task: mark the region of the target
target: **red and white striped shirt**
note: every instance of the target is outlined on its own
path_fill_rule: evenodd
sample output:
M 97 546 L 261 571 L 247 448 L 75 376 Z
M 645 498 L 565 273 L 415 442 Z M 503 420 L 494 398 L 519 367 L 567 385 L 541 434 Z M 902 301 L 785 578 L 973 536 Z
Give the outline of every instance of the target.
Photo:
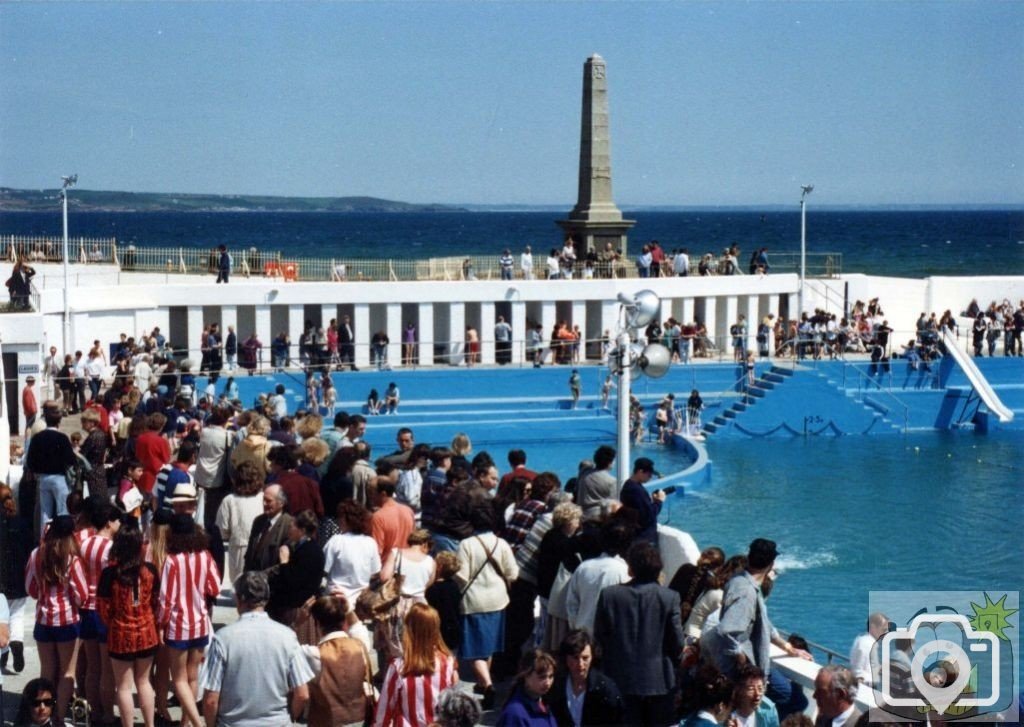
M 210 628 L 206 599 L 219 595 L 221 576 L 209 551 L 203 550 L 198 552 L 170 554 L 163 567 L 161 582 L 159 622 L 167 640 L 186 641 L 201 638 L 209 634 Z
M 75 531 L 74 534 L 75 539 L 80 548 L 86 539 L 96 534 L 95 528 L 87 527 Z
M 31 553 L 26 569 L 26 589 L 30 596 L 37 599 L 36 610 L 36 623 L 45 626 L 67 626 L 79 623 L 78 609 L 86 602 L 88 594 L 88 584 L 82 560 L 76 555 L 71 556 L 67 569 L 69 576 L 65 584 L 45 585 L 42 579 L 39 547 Z
M 434 722 L 434 709 L 438 696 L 444 689 L 458 683 L 455 657 L 438 654 L 435 660 L 435 669 L 434 674 L 402 676 L 403 660 L 399 658 L 392 661 L 389 667 L 383 683 L 374 721 L 374 727 L 426 727 Z
M 113 540 L 105 536 L 96 534 L 88 537 L 81 544 L 80 549 L 81 557 L 84 564 L 88 586 L 88 598 L 81 608 L 91 610 L 96 610 L 96 592 L 102 570 L 109 565 L 109 556 Z

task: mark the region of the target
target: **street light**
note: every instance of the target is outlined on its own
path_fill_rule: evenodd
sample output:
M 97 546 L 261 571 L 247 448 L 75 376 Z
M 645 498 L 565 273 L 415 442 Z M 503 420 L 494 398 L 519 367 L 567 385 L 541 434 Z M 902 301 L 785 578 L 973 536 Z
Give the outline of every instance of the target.
M 800 275 L 798 295 L 798 308 L 796 319 L 799 320 L 804 310 L 804 284 L 806 273 L 806 198 L 814 189 L 813 185 L 802 185 L 802 191 L 800 203 L 801 211 L 801 244 Z
M 68 226 L 68 188 L 74 187 L 79 177 L 75 174 L 68 176 L 62 176 L 63 232 L 63 270 L 64 280 L 63 303 L 63 352 L 66 356 L 70 350 L 70 325 L 69 302 L 69 249 Z
M 663 376 L 669 368 L 671 354 L 663 344 L 651 343 L 641 346 L 632 342 L 631 334 L 633 330 L 645 327 L 657 318 L 660 307 L 660 299 L 653 291 L 646 290 L 636 293 L 632 298 L 621 292 L 617 298 L 621 304 L 619 327 L 616 339 L 617 345 L 609 358 L 612 373 L 619 375 L 617 417 L 617 469 L 619 486 L 631 475 L 630 448 L 630 408 L 632 368 L 655 379 Z

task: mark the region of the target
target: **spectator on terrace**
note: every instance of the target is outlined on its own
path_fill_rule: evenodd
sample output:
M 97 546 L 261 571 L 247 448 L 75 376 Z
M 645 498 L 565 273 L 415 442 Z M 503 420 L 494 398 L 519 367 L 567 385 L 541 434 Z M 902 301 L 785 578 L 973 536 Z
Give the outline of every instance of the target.
M 324 517 L 324 509 L 318 483 L 314 480 L 296 471 L 299 461 L 299 448 L 292 444 L 272 448 L 268 453 L 269 465 L 268 480 L 281 486 L 288 498 L 288 512 L 294 516 L 304 510 L 310 509 L 315 513 L 318 519 Z
M 287 543 L 279 548 L 279 562 L 267 571 L 270 589 L 270 597 L 266 611 L 275 621 L 290 627 L 294 624 L 300 607 L 318 592 L 325 563 L 324 554 L 316 539 L 320 519 L 310 510 L 303 510 L 293 518 L 287 534 Z
M 377 706 L 374 727 L 401 724 L 411 727 L 426 727 L 434 723 L 434 707 L 436 698 L 447 688 L 458 683 L 457 662 L 441 636 L 441 621 L 438 613 L 428 605 L 419 603 L 412 606 L 404 620 L 402 635 L 402 649 L 400 655 L 390 663 L 383 681 L 380 700 Z
M 520 266 L 524 280 L 534 280 L 533 269 L 533 259 L 531 247 L 527 244 L 520 256 Z
M 382 463 L 378 470 L 378 478 L 375 490 L 375 501 L 376 509 L 371 518 L 371 533 L 378 546 L 379 556 L 382 562 L 394 548 L 402 549 L 408 547 L 408 538 L 415 528 L 415 521 L 412 509 L 405 505 L 398 503 L 395 499 L 396 486 L 394 481 L 382 479 L 398 472 L 393 465 Z M 390 472 L 382 472 L 382 469 L 390 469 Z
M 684 646 L 678 594 L 657 583 L 663 563 L 656 547 L 640 540 L 631 547 L 627 557 L 631 581 L 622 585 L 611 585 L 602 590 L 598 599 L 594 623 L 595 640 L 602 647 L 606 672 L 622 692 L 626 706 L 625 724 L 667 725 L 674 722 L 673 694 L 676 683 L 675 667 L 679 662 Z
M 503 708 L 497 723 L 498 727 L 554 727 L 558 724 L 546 698 L 554 681 L 556 666 L 555 658 L 543 650 L 535 649 L 524 654 L 521 660 L 519 673 L 510 696 Z M 485 695 L 485 709 L 487 707 Z
M 480 362 L 480 341 L 478 331 L 471 326 L 466 328 L 465 339 L 465 362 L 467 366 L 471 366 Z
M 344 500 L 338 505 L 337 518 L 339 534 L 332 536 L 324 546 L 325 560 L 324 570 L 327 576 L 327 585 L 333 593 L 344 595 L 350 603 L 355 603 L 360 593 L 369 585 L 372 578 L 380 573 L 382 566 L 377 542 L 370 536 L 370 513 L 360 504 L 352 500 Z
M 862 714 L 854 702 L 859 684 L 850 669 L 836 664 L 829 664 L 820 669 L 815 679 L 814 697 L 818 708 L 818 716 L 815 722 L 815 727 L 852 727 L 857 724 Z
M 570 628 L 593 633 L 595 615 L 600 594 L 606 587 L 627 582 L 630 578 L 628 565 L 622 556 L 629 547 L 633 534 L 632 529 L 623 522 L 609 521 L 602 525 L 600 535 L 601 553 L 599 557 L 587 559 L 577 567 L 570 579 L 567 587 L 566 602 Z
M 975 357 L 982 357 L 982 353 L 984 344 L 985 336 L 988 329 L 988 324 L 983 314 L 978 314 L 972 326 L 972 343 Z
M 37 272 L 20 257 L 14 265 L 11 276 L 6 282 L 8 288 L 11 308 L 15 310 L 26 310 L 30 309 L 31 281 Z
M 248 546 L 250 534 L 254 521 L 263 511 L 262 495 L 263 487 L 263 479 L 254 464 L 246 462 L 236 470 L 232 492 L 224 497 L 215 513 L 215 524 L 220 535 L 228 545 L 228 558 L 229 568 L 232 578 L 236 577 L 244 571 L 245 554 Z
M 576 727 L 622 724 L 624 720 L 624 702 L 617 686 L 612 680 L 592 665 L 599 657 L 597 645 L 587 632 L 578 630 L 569 633 L 562 642 L 559 649 L 560 667 L 551 690 L 549 704 L 558 724 Z
M 254 375 L 258 365 L 259 353 L 263 346 L 254 331 L 242 345 L 240 355 L 240 361 L 241 367 L 247 370 L 250 376 Z
M 317 645 L 302 647 L 317 678 L 309 683 L 310 703 L 308 722 L 311 727 L 332 727 L 336 725 L 362 725 L 370 705 L 368 696 L 373 690 L 368 651 L 360 639 L 350 637 L 345 628 L 350 606 L 344 597 L 322 596 L 314 601 L 310 611 L 319 633 L 324 634 Z
M 852 646 L 850 656 L 850 667 L 858 681 L 871 686 L 874 682 L 874 676 L 879 674 L 880 656 L 878 652 L 878 641 L 889 631 L 889 619 L 884 613 L 876 612 L 869 616 L 866 626 L 866 632 L 859 635 L 855 640 Z
M 518 577 L 518 568 L 510 546 L 493 533 L 495 517 L 489 501 L 482 497 L 471 505 L 470 518 L 473 534 L 461 542 L 458 549 L 460 568 L 455 578 L 462 590 L 461 612 L 463 616 L 461 658 L 472 661 L 477 691 L 482 694 L 485 710 L 493 706 L 495 696 L 490 671 L 490 658 L 504 648 L 505 610 L 509 602 L 508 585 Z
M 715 571 L 723 564 L 725 556 L 721 548 L 715 547 L 710 547 L 702 551 L 696 564 L 687 563 L 680 566 L 669 583 L 669 588 L 675 591 L 680 595 L 681 603 L 681 619 L 685 623 L 695 602 L 708 588 L 714 577 Z
M 724 594 L 724 587 L 730 581 L 732 577 L 742 572 L 746 568 L 747 562 L 745 555 L 734 555 L 714 570 L 707 582 L 707 586 L 694 602 L 688 616 L 684 618 L 684 632 L 689 641 L 694 642 L 699 641 L 703 633 L 717 625 Z
M 636 513 L 639 530 L 636 537 L 651 543 L 656 547 L 658 542 L 657 529 L 657 519 L 666 498 L 664 490 L 657 490 L 652 494 L 643 486 L 657 475 L 652 461 L 648 458 L 638 458 L 635 462 L 632 475 L 623 485 L 619 497 L 623 507 L 628 508 Z
M 598 518 L 603 502 L 617 498 L 618 483 L 611 469 L 616 457 L 616 451 L 613 447 L 606 445 L 600 445 L 594 453 L 594 468 L 585 472 L 580 476 L 576 486 L 575 499 L 582 509 L 584 521 Z
M 702 659 L 712 664 L 727 676 L 736 674 L 739 666 L 745 663 L 756 665 L 770 676 L 770 644 L 774 643 L 790 655 L 810 659 L 809 654 L 792 646 L 781 637 L 771 624 L 762 592 L 762 584 L 768 579 L 777 555 L 776 544 L 770 540 L 758 538 L 750 543 L 745 572 L 732 577 L 725 587 L 719 623 L 715 628 L 705 632 L 701 639 Z
M 715 727 L 726 722 L 732 708 L 733 684 L 729 679 L 712 668 L 705 667 L 698 674 L 694 682 L 687 691 L 694 711 L 681 723 L 679 727 Z
M 204 694 L 203 711 L 207 724 L 228 727 L 256 724 L 286 724 L 301 717 L 309 698 L 307 683 L 314 677 L 300 647 L 294 631 L 271 621 L 264 610 L 271 593 L 265 575 L 248 572 L 234 581 L 239 620 L 223 628 L 214 636 L 199 679 Z
M 510 251 L 507 247 L 503 252 L 499 259 L 500 276 L 501 280 L 512 280 L 514 272 L 514 259 Z
M 641 252 L 636 261 L 638 272 L 638 276 L 641 278 L 646 278 L 650 277 L 652 260 L 653 260 L 650 246 L 646 244 L 642 248 Z

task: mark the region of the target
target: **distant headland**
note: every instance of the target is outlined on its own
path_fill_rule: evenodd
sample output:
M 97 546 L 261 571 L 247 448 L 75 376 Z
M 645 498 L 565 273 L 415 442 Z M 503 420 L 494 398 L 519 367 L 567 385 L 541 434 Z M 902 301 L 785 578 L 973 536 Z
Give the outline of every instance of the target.
M 75 189 L 69 196 L 69 208 L 79 212 L 331 212 L 391 213 L 458 212 L 467 210 L 458 206 L 438 204 L 415 204 L 364 196 L 350 197 L 291 197 L 248 195 L 145 193 Z M 0 187 L 0 212 L 39 212 L 57 209 L 60 204 L 60 189 L 29 190 Z

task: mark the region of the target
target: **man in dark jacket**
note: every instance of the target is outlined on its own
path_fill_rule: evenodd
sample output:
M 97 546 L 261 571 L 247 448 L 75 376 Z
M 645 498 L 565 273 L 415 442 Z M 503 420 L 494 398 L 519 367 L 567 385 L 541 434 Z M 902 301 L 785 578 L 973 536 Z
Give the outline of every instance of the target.
M 657 519 L 666 496 L 664 491 L 658 490 L 652 494 L 648 492 L 645 486 L 656 474 L 653 461 L 648 458 L 639 458 L 635 461 L 633 473 L 623 485 L 619 497 L 624 508 L 628 508 L 636 513 L 640 530 L 637 534 L 637 538 L 649 542 L 657 548 L 658 543 L 657 526 Z
M 625 702 L 625 724 L 666 725 L 675 723 L 673 692 L 676 681 L 675 669 L 682 654 L 684 639 L 680 614 L 680 599 L 678 594 L 658 584 L 662 561 L 657 549 L 647 542 L 637 541 L 630 549 L 627 559 L 632 580 L 625 584 L 606 587 L 599 596 L 594 625 L 594 635 L 604 654 L 603 667 L 620 689 Z
M 624 702 L 617 686 L 610 678 L 592 666 L 596 653 L 596 645 L 587 631 L 575 630 L 566 635 L 560 646 L 561 668 L 546 699 L 559 725 L 571 725 L 575 727 L 586 727 L 624 724 Z
M 222 282 L 226 284 L 229 282 L 229 275 L 231 267 L 231 259 L 226 247 L 223 244 L 218 247 L 219 256 L 217 269 L 218 273 L 216 281 L 218 284 Z
M 52 401 L 46 401 L 43 406 L 43 415 L 47 428 L 31 437 L 28 444 L 26 468 L 35 475 L 38 484 L 39 520 L 37 524 L 37 540 L 43 534 L 46 524 L 56 516 L 68 514 L 66 501 L 69 490 L 66 474 L 69 468 L 77 464 L 77 458 L 67 435 L 59 430 L 62 417 L 59 405 Z

